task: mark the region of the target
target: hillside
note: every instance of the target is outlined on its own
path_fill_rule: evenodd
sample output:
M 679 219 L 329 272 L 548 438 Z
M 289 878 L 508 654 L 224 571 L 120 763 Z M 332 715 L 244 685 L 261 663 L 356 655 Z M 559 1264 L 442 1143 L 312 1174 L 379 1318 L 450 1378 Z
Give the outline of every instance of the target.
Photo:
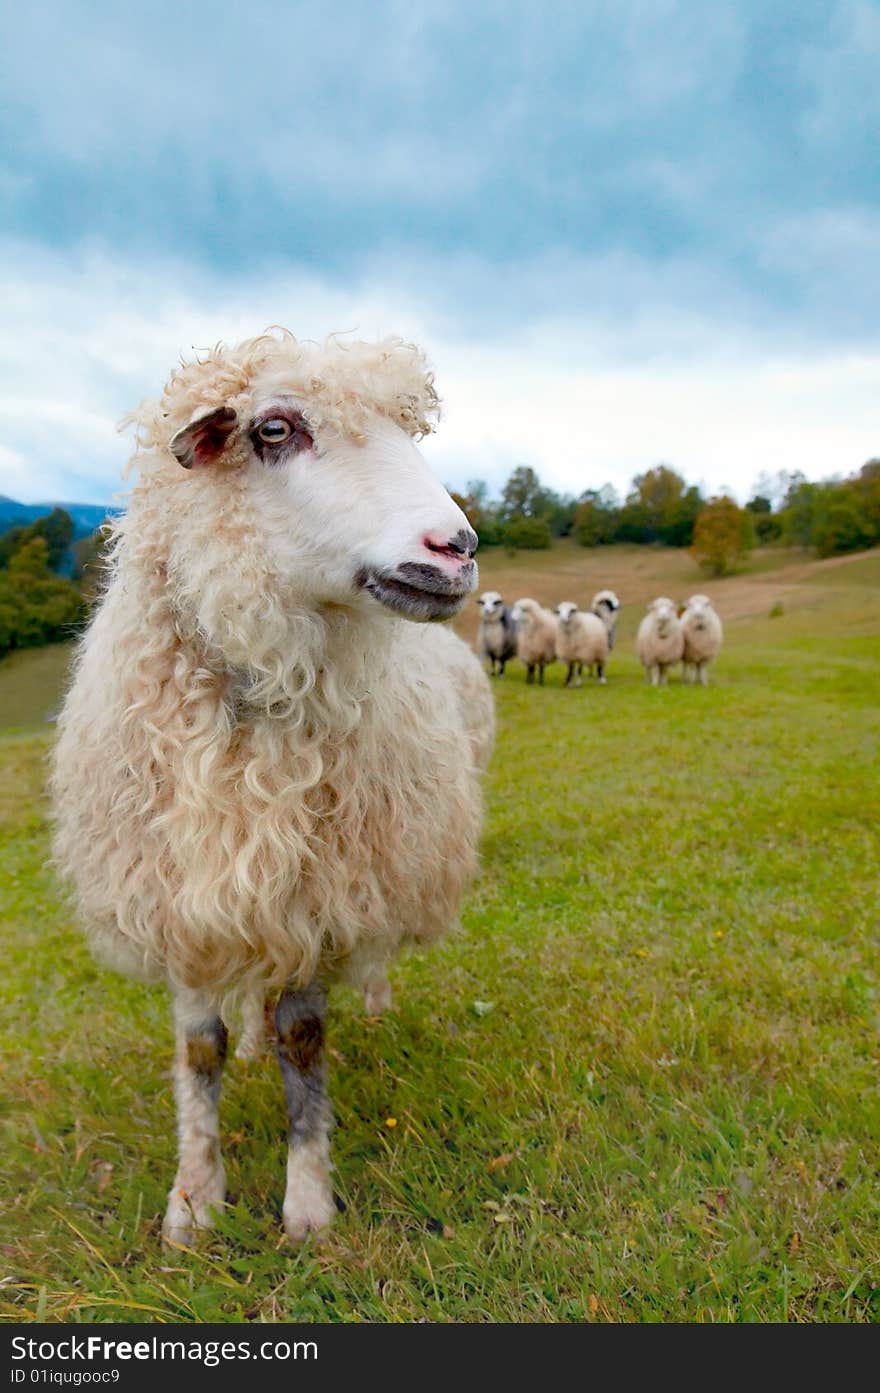
M 0 494 L 0 534 L 13 526 L 26 526 L 37 519 L 48 515 L 55 508 L 62 508 L 70 515 L 74 524 L 74 540 L 86 537 L 96 530 L 108 515 L 113 515 L 122 510 L 111 505 L 51 501 L 43 503 L 25 504 Z

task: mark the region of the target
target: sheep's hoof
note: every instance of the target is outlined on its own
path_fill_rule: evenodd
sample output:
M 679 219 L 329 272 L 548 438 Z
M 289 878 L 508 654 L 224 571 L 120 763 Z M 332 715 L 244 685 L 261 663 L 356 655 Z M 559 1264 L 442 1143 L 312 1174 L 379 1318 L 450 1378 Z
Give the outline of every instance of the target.
M 326 1136 L 316 1136 L 310 1140 L 293 1145 L 288 1152 L 286 1188 L 282 1214 L 286 1234 L 291 1244 L 299 1244 L 311 1233 L 326 1229 L 335 1217 L 336 1209 L 330 1177 L 330 1168 Z
M 162 1227 L 163 1239 L 170 1244 L 187 1247 L 193 1247 L 198 1230 L 213 1229 L 215 1221 L 213 1210 L 222 1208 L 225 1197 L 225 1179 L 221 1176 L 219 1184 L 206 1194 L 194 1195 L 176 1184 L 170 1192 Z
M 317 1233 L 327 1229 L 335 1218 L 337 1211 L 331 1188 L 318 1182 L 307 1185 L 301 1185 L 295 1198 L 286 1198 L 283 1208 L 283 1222 L 286 1235 L 291 1244 L 298 1245 L 304 1241 L 310 1233 Z
M 371 1017 L 379 1016 L 393 1007 L 393 998 L 390 984 L 386 978 L 380 980 L 371 982 L 366 986 L 364 996 L 364 1005 L 366 1014 Z

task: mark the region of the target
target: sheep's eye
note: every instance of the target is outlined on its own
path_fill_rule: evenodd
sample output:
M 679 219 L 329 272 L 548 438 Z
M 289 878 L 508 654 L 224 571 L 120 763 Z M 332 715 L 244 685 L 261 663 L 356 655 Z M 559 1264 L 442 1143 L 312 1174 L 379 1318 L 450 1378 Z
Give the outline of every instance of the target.
M 257 430 L 258 438 L 266 444 L 279 444 L 287 440 L 293 434 L 291 425 L 285 420 L 281 418 L 273 418 L 262 423 Z

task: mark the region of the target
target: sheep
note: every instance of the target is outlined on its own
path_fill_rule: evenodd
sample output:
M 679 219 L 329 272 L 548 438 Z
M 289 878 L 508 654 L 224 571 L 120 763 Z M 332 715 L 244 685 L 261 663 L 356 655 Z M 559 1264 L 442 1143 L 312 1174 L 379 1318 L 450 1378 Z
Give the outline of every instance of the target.
M 683 676 L 687 679 L 690 675 L 702 685 L 708 685 L 708 667 L 717 656 L 723 640 L 723 630 L 721 621 L 709 597 L 702 595 L 693 595 L 688 600 L 680 618 L 683 634 Z
M 477 601 L 480 612 L 480 626 L 478 642 L 478 650 L 482 658 L 489 660 L 489 671 L 491 676 L 503 676 L 507 661 L 516 655 L 516 628 L 511 609 L 503 603 L 501 595 L 494 591 L 487 591 Z
M 259 1036 L 262 998 L 274 999 L 274 1048 L 284 1083 L 289 1126 L 283 1225 L 292 1243 L 334 1218 L 323 1041 L 327 991 L 338 980 L 384 994 L 386 965 L 405 940 L 432 941 L 454 924 L 461 895 L 474 871 L 481 814 L 480 773 L 491 749 L 494 702 L 479 659 L 453 632 L 433 624 L 457 614 L 477 585 L 476 538 L 464 515 L 428 469 L 414 442 L 432 428 L 440 404 L 422 352 L 402 341 L 309 344 L 281 329 L 184 363 L 171 375 L 161 399 L 137 411 L 136 483 L 116 532 L 107 585 L 76 657 L 73 680 L 61 712 L 53 773 L 56 863 L 70 880 L 94 950 L 119 970 L 169 986 L 175 1015 L 178 1164 L 162 1227 L 168 1242 L 188 1245 L 224 1202 L 225 1182 L 219 1142 L 218 1103 L 231 1014 L 244 1003 L 245 1035 Z
M 558 659 L 569 666 L 565 686 L 581 687 L 584 664 L 591 673 L 595 664 L 599 683 L 606 684 L 604 672 L 610 646 L 609 635 L 604 623 L 595 613 L 579 611 L 575 602 L 563 601 L 556 608 L 555 612 L 558 617 L 558 627 L 556 653 Z
M 533 683 L 536 667 L 539 675 L 539 681 L 543 686 L 545 666 L 556 660 L 557 625 L 555 615 L 531 598 L 522 598 L 515 603 L 512 612 L 516 630 L 517 656 L 527 667 L 527 683 Z
M 637 656 L 644 667 L 652 685 L 666 685 L 668 667 L 681 660 L 684 642 L 681 624 L 673 601 L 665 597 L 659 597 L 648 604 L 648 612 L 642 620 L 637 633 L 636 644 Z
M 620 602 L 613 591 L 606 589 L 598 592 L 594 595 L 590 603 L 590 611 L 601 619 L 607 630 L 609 653 L 614 647 L 617 621 L 620 608 Z

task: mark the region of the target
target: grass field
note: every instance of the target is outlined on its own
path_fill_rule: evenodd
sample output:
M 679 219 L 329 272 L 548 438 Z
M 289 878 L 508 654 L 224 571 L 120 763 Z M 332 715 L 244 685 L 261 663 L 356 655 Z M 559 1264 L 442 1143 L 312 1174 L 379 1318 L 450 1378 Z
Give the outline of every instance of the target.
M 819 565 L 785 553 L 760 555 L 746 574 L 706 586 L 682 554 L 632 549 L 590 554 L 563 546 L 546 555 L 486 557 L 482 585 L 548 600 L 581 599 L 610 582 L 627 604 L 606 687 L 565 692 L 555 667 L 544 690 L 527 687 L 517 664 L 497 686 L 499 742 L 490 776 L 482 877 L 466 901 L 463 935 L 401 963 L 395 974 L 396 1013 L 380 1022 L 364 1019 L 359 1002 L 341 993 L 331 1024 L 331 1090 L 336 1109 L 335 1184 L 344 1210 L 331 1234 L 293 1254 L 279 1238 L 284 1156 L 283 1100 L 273 1064 L 230 1063 L 222 1107 L 230 1202 L 217 1233 L 192 1253 L 163 1249 L 158 1224 L 175 1163 L 166 997 L 109 975 L 88 958 L 48 869 L 44 767 L 52 729 L 21 719 L 29 663 L 0 667 L 0 726 L 28 727 L 0 736 L 6 1129 L 0 1308 L 8 1320 L 869 1321 L 880 1319 L 880 1045 L 878 1041 L 880 757 L 880 554 Z M 632 657 L 632 636 L 643 599 L 713 590 L 728 630 L 712 688 L 648 689 Z M 59 661 L 33 654 L 53 667 L 30 685 L 49 709 L 56 699 Z

